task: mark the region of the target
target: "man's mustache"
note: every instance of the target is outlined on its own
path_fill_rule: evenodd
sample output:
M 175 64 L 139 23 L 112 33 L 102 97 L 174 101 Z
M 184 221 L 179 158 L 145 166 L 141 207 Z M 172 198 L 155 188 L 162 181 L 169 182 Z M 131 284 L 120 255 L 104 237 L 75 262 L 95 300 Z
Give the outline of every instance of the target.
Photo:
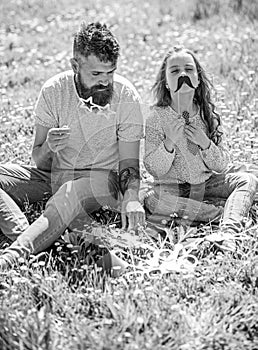
M 95 85 L 92 87 L 92 91 L 101 90 L 108 90 L 112 89 L 112 85 L 113 86 L 110 82 L 108 85 L 104 85 L 100 84 L 99 85 Z
M 173 92 L 177 92 L 180 89 L 183 84 L 184 83 L 185 83 L 190 87 L 193 89 L 195 89 L 191 82 L 190 78 L 187 76 L 180 76 L 178 79 L 177 89 Z

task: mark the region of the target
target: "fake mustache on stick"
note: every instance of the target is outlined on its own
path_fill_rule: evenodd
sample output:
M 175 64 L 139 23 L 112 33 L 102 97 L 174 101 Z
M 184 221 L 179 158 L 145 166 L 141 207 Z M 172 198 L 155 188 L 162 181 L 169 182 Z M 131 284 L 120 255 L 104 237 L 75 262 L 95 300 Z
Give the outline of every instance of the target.
M 180 89 L 183 84 L 184 83 L 185 83 L 190 87 L 193 89 L 195 89 L 189 77 L 187 76 L 181 76 L 178 78 L 178 82 L 177 89 L 173 92 L 176 92 Z

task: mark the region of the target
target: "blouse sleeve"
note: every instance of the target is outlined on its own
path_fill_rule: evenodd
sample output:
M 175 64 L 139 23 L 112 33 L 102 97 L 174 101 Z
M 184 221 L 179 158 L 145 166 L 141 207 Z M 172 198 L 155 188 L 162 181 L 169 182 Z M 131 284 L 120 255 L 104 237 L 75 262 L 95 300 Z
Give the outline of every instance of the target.
M 145 149 L 144 164 L 148 172 L 155 177 L 161 176 L 167 173 L 171 167 L 175 156 L 175 151 L 169 152 L 165 149 L 164 142 L 165 136 L 163 131 L 158 113 L 153 110 L 150 115 L 146 121 L 145 136 Z
M 229 152 L 227 146 L 223 137 L 224 133 L 223 132 L 221 141 L 217 146 L 212 140 L 209 147 L 209 148 L 200 152 L 203 160 L 206 166 L 211 170 L 219 173 L 225 171 L 226 168 L 230 162 L 230 157 Z M 220 128 L 219 128 L 222 132 L 224 131 Z

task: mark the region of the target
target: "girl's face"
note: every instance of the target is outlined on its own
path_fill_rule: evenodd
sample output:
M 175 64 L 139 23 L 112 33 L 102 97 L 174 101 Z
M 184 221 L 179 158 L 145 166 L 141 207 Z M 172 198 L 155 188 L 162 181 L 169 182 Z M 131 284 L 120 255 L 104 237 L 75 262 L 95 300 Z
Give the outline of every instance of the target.
M 170 56 L 167 61 L 166 68 L 166 81 L 172 98 L 177 93 L 186 93 L 194 89 L 185 83 L 184 82 L 178 92 L 174 92 L 178 89 L 178 81 L 179 77 L 185 76 L 189 78 L 193 87 L 196 88 L 199 82 L 197 70 L 193 57 L 189 53 L 183 51 L 175 53 Z

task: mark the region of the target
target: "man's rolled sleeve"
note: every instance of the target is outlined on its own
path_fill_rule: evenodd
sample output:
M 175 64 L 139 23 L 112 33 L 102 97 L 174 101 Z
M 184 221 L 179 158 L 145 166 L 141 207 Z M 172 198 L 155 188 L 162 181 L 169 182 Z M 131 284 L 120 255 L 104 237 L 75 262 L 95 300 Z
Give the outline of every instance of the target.
M 39 124 L 45 127 L 51 128 L 54 127 L 58 127 L 58 122 L 57 115 L 55 112 L 55 106 L 54 106 L 50 96 L 50 88 L 47 88 L 49 89 L 43 87 L 39 95 L 35 108 L 34 112 L 35 124 Z
M 126 91 L 123 91 L 120 103 L 119 114 L 119 123 L 117 132 L 119 140 L 127 142 L 131 142 L 138 141 L 143 138 L 144 134 L 143 117 L 140 102 L 140 98 L 136 90 L 130 89 L 127 86 Z

